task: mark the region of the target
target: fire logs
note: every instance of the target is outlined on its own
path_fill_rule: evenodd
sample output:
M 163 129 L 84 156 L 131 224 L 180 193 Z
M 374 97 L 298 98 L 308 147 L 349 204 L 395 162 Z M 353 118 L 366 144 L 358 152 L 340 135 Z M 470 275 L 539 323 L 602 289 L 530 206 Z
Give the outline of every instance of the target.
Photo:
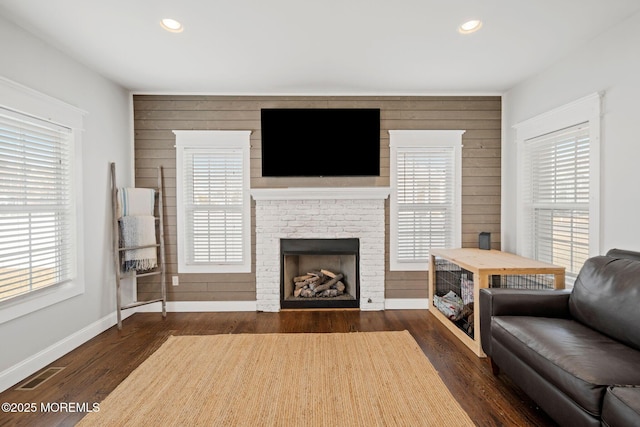
M 295 287 L 294 293 L 294 297 L 311 298 L 321 297 L 324 298 L 336 297 L 344 293 L 346 287 L 342 280 L 344 276 L 339 273 L 337 274 L 324 269 L 319 271 L 311 271 L 304 275 L 298 276 L 293 279 Z

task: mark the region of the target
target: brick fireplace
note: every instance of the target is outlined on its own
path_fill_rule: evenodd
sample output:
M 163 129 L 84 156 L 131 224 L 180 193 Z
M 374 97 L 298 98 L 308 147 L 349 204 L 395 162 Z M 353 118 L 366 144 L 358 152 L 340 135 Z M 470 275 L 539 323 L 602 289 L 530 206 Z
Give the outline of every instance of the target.
M 350 187 L 324 188 L 290 188 L 252 189 L 251 194 L 255 201 L 256 223 L 256 302 L 258 311 L 278 311 L 282 308 L 281 299 L 282 262 L 280 245 L 282 239 L 358 239 L 359 243 L 359 296 L 357 304 L 361 310 L 383 310 L 385 291 L 385 221 L 384 200 L 389 196 L 389 187 Z

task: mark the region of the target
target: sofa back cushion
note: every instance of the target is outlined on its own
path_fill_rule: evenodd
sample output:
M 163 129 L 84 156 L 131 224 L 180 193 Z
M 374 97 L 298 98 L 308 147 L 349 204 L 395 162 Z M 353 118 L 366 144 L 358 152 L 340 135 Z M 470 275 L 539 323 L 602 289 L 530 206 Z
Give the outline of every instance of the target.
M 621 257 L 611 252 L 610 256 L 599 256 L 588 259 L 582 268 L 577 278 L 569 300 L 569 307 L 571 315 L 578 321 L 608 336 L 640 350 L 640 260 L 629 257 Z
M 612 249 L 611 249 L 607 252 L 606 256 L 616 258 L 623 258 L 630 259 L 638 261 L 640 261 L 640 252 L 638 252 L 620 249 L 614 248 Z

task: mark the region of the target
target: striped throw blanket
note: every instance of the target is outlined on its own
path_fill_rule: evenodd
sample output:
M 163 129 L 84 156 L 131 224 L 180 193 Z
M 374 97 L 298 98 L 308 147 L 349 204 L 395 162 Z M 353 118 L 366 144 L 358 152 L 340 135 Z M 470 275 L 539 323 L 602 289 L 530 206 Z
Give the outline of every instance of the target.
M 121 247 L 136 247 L 156 244 L 155 221 L 155 217 L 148 215 L 123 216 L 120 220 L 121 236 Z M 124 251 L 122 271 L 132 271 L 130 270 L 142 271 L 149 270 L 157 267 L 157 248 L 154 246 L 146 248 L 134 249 Z
M 155 189 L 141 188 L 120 188 L 118 195 L 118 209 L 119 207 L 118 217 L 141 215 L 143 216 L 154 215 L 155 193 Z

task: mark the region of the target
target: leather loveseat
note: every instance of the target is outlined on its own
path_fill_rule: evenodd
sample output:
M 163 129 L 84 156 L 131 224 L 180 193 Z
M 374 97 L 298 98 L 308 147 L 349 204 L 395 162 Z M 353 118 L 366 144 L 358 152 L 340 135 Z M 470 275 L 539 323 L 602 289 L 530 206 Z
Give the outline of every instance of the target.
M 552 291 L 496 288 L 482 289 L 480 295 L 481 342 L 484 351 L 490 359 L 494 374 L 504 372 L 559 424 L 569 426 L 640 426 L 640 253 L 613 249 L 605 255 L 588 259 L 582 268 L 572 290 Z

